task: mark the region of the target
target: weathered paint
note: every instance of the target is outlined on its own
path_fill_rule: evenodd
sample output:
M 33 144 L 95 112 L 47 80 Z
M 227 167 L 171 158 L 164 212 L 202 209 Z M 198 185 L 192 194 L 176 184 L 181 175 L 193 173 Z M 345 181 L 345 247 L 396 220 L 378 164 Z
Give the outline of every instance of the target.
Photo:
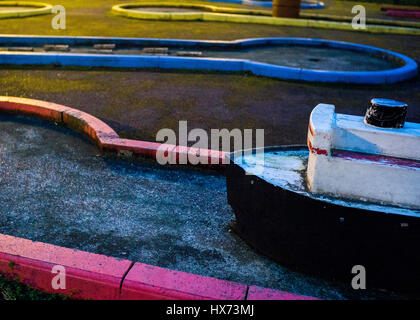
M 341 114 L 336 114 L 336 119 L 333 136 L 334 139 L 333 144 L 335 149 L 349 150 L 352 151 L 410 159 L 420 160 L 420 124 L 410 122 L 406 122 L 404 127 L 399 129 L 385 128 L 379 128 L 367 125 L 363 121 L 363 117 Z
M 244 300 L 246 296 L 247 286 L 243 284 L 201 276 L 173 270 L 147 265 L 140 263 L 136 263 L 129 272 L 126 277 L 122 289 L 121 299 L 136 299 L 153 300 L 157 299 L 180 300 L 209 300 Z
M 126 260 L 118 260 L 114 258 L 105 256 L 61 247 L 0 234 L 0 272 L 12 278 L 20 278 L 24 283 L 29 283 L 36 288 L 46 292 L 65 294 L 80 299 L 117 299 L 119 296 L 119 288 L 125 274 L 133 262 Z M 55 265 L 64 266 L 66 274 L 66 288 L 57 290 L 52 287 L 52 281 L 56 274 L 52 273 L 52 269 Z
M 315 299 L 310 297 L 296 295 L 291 293 L 269 289 L 255 287 L 244 284 L 172 270 L 96 254 L 61 247 L 6 235 L 0 234 L 0 273 L 10 278 L 19 280 L 41 291 L 67 295 L 75 299 L 114 300 L 223 300 L 246 300 L 248 288 L 252 289 L 249 300 L 292 300 Z M 57 274 L 52 272 L 54 266 L 60 266 L 65 267 L 66 289 L 53 289 L 52 280 Z
M 308 134 L 308 147 L 310 152 L 306 177 L 308 186 L 313 193 L 323 194 L 412 208 L 420 208 L 420 124 L 407 122 L 404 128 L 378 128 L 365 124 L 362 117 L 334 113 L 334 106 L 321 104 L 311 112 Z

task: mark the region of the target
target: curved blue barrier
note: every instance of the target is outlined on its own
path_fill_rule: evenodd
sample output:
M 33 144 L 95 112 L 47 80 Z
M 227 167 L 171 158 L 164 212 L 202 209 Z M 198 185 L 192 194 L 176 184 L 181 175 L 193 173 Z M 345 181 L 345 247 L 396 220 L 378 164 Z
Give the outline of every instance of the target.
M 271 8 L 272 6 L 272 1 L 265 1 L 259 0 L 261 1 L 249 0 L 204 0 L 207 1 L 216 2 L 220 2 L 236 4 L 252 5 L 255 6 L 267 7 Z M 323 2 L 319 1 L 313 1 L 316 3 L 301 3 L 301 9 L 320 9 L 325 8 L 325 4 Z
M 101 43 L 114 43 L 118 46 L 141 46 L 193 48 L 214 48 L 239 49 L 259 46 L 284 45 L 322 46 L 331 48 L 352 50 L 373 55 L 379 55 L 385 59 L 397 61 L 402 67 L 387 70 L 362 72 L 319 70 L 288 67 L 252 61 L 244 59 L 204 58 L 168 56 L 105 54 L 54 53 L 24 52 L 0 52 L 0 64 L 7 65 L 47 65 L 99 67 L 148 68 L 202 70 L 212 70 L 232 72 L 248 72 L 255 75 L 273 78 L 317 82 L 331 82 L 369 84 L 380 84 L 400 82 L 416 76 L 419 68 L 414 60 L 404 55 L 387 50 L 365 45 L 336 41 L 301 38 L 260 38 L 229 41 L 213 41 L 162 39 L 87 37 L 12 36 L 5 35 L 0 37 L 0 45 L 39 45 L 52 44 L 89 45 Z

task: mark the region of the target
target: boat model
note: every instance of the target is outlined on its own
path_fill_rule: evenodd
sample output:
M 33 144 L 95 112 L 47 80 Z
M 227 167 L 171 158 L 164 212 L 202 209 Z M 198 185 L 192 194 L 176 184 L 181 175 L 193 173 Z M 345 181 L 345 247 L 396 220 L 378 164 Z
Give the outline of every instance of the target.
M 227 183 L 228 201 L 234 210 L 236 219 L 232 224 L 232 229 L 255 249 L 283 264 L 308 273 L 350 282 L 353 277 L 352 268 L 358 265 L 365 267 L 368 283 L 373 286 L 399 290 L 419 291 L 420 286 L 420 255 L 417 250 L 420 239 L 420 123 L 405 122 L 407 105 L 397 101 L 385 99 L 372 99 L 365 117 L 335 113 L 334 105 L 320 104 L 313 109 L 309 120 L 307 146 L 302 145 L 269 147 L 232 153 L 226 175 Z

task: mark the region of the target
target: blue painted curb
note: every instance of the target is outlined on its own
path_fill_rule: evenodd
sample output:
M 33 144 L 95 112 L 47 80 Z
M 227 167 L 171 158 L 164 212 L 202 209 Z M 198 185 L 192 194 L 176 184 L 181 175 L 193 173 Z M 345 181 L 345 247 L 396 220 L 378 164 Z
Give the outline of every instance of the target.
M 251 5 L 256 6 L 267 7 L 271 8 L 272 6 L 272 1 L 263 1 L 243 0 L 204 0 L 206 1 L 236 4 Z M 301 3 L 301 9 L 321 9 L 325 8 L 325 4 L 324 3 L 320 1 L 316 1 L 316 3 L 312 4 L 307 4 Z
M 264 38 L 246 39 L 231 41 L 216 41 L 161 39 L 88 37 L 19 36 L 4 35 L 0 37 L 0 45 L 19 45 L 32 46 L 50 44 L 88 45 L 100 43 L 114 43 L 120 46 L 142 46 L 196 48 L 216 48 L 238 49 L 259 46 L 294 44 L 309 46 L 318 46 L 342 49 L 352 50 L 369 54 L 379 55 L 383 58 L 399 62 L 402 66 L 398 68 L 388 70 L 359 72 L 320 70 L 296 68 L 263 63 L 242 59 L 204 58 L 168 56 L 103 54 L 46 53 L 0 52 L 0 64 L 7 65 L 45 65 L 103 67 L 143 68 L 180 69 L 197 70 L 213 70 L 229 72 L 248 72 L 255 75 L 273 78 L 317 82 L 329 82 L 371 84 L 380 84 L 400 82 L 416 76 L 418 72 L 417 63 L 412 59 L 404 55 L 387 50 L 365 45 L 336 41 L 301 38 Z

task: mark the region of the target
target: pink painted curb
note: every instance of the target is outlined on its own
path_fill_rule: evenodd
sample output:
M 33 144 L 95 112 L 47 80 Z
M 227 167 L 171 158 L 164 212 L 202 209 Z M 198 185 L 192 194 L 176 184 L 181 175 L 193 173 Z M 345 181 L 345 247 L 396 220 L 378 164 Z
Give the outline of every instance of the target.
M 182 272 L 111 257 L 57 246 L 6 235 L 0 233 L 0 273 L 28 284 L 44 292 L 64 294 L 76 299 L 117 300 L 167 299 L 212 300 L 246 300 L 287 299 L 304 300 L 313 298 L 295 295 L 290 293 L 256 287 L 234 282 Z M 121 139 L 115 131 L 105 123 L 93 116 L 79 110 L 56 104 L 37 100 L 12 97 L 0 97 L 0 112 L 29 115 L 64 124 L 73 129 L 88 134 L 101 149 L 119 153 L 124 152 L 153 158 L 161 144 L 153 142 Z M 213 150 L 188 148 L 171 145 L 164 145 L 178 160 L 181 154 L 191 153 L 207 157 L 211 166 L 212 159 L 217 166 L 221 166 L 226 153 Z M 66 289 L 55 290 L 52 286 L 52 281 L 56 274 L 51 271 L 56 265 L 65 267 L 66 277 Z
M 103 300 L 118 299 L 123 278 L 125 274 L 129 269 L 133 262 L 126 260 L 120 260 L 110 257 L 56 246 L 0 234 L 0 272 L 15 279 L 20 279 L 25 283 L 31 284 L 32 286 L 45 292 L 65 294 L 77 299 L 98 299 Z M 55 290 L 52 285 L 52 280 L 57 274 L 51 272 L 55 265 L 63 266 L 65 268 L 66 282 L 66 289 Z
M 156 158 L 156 154 L 159 149 L 169 153 L 172 159 L 177 159 L 177 164 L 181 154 L 190 154 L 196 156 L 207 157 L 207 166 L 222 167 L 226 154 L 225 152 L 205 149 L 198 149 L 138 140 L 121 139 L 115 131 L 105 123 L 97 118 L 89 114 L 79 110 L 48 102 L 38 100 L 14 97 L 0 97 L 0 111 L 6 113 L 21 114 L 38 117 L 47 120 L 65 124 L 70 128 L 88 135 L 98 146 L 101 150 L 108 151 L 131 156 L 136 155 L 151 158 Z
M 75 299 L 110 300 L 316 300 L 315 298 L 238 283 L 159 267 L 106 256 L 57 246 L 6 235 L 0 233 L 0 273 L 8 277 L 22 282 L 42 291 L 67 295 Z M 53 273 L 53 266 L 64 266 L 66 275 L 66 289 L 53 289 L 52 282 L 57 273 Z
M 182 272 L 148 265 L 140 263 L 136 263 L 130 271 L 124 281 L 121 294 L 121 299 L 136 299 L 153 300 L 157 299 L 174 300 L 245 300 L 248 286 L 243 284 Z

